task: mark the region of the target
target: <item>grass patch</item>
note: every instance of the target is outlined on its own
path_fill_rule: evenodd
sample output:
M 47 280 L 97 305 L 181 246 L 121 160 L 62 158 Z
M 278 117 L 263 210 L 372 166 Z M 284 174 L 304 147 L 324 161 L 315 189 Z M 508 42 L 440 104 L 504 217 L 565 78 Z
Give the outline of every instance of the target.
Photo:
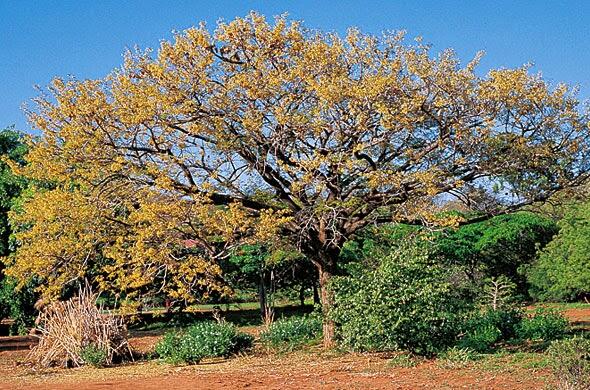
M 438 356 L 437 363 L 440 367 L 448 369 L 464 368 L 469 365 L 474 361 L 478 359 L 480 355 L 474 351 L 468 348 L 453 347 L 445 351 Z
M 554 303 L 542 303 L 534 305 L 535 306 L 530 309 L 533 310 L 540 308 L 543 308 L 559 310 L 578 309 L 590 309 L 590 303 L 580 302 L 556 302 Z
M 140 320 L 129 327 L 131 330 L 140 331 L 153 331 L 186 328 L 198 322 L 209 320 L 213 320 L 213 308 L 209 310 L 188 312 L 154 313 L 149 312 L 141 314 Z M 255 326 L 262 325 L 262 319 L 259 310 L 257 306 L 255 309 L 245 308 L 227 310 L 222 310 L 220 314 L 227 322 L 230 322 L 237 326 Z M 295 316 L 300 316 L 313 311 L 313 306 L 309 305 L 302 307 L 299 305 L 290 305 L 288 306 L 280 306 L 275 308 L 275 313 L 277 317 L 288 318 Z M 217 306 L 223 308 L 224 306 Z
M 504 350 L 500 350 L 493 354 L 480 355 L 480 360 L 478 361 L 477 368 L 487 371 L 502 372 L 514 370 L 519 368 L 524 369 L 542 369 L 547 368 L 550 364 L 549 360 L 545 354 L 537 352 L 511 352 Z
M 400 353 L 391 358 L 388 362 L 388 366 L 396 368 L 408 368 L 415 367 L 424 361 L 424 359 L 413 355 L 408 353 Z

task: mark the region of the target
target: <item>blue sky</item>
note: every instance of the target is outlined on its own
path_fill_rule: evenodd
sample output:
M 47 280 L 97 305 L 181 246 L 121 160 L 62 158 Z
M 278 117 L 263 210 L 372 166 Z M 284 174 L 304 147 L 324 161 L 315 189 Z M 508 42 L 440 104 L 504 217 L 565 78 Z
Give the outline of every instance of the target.
M 582 98 L 590 97 L 590 1 L 525 0 L 405 1 L 318 1 L 209 1 L 103 0 L 99 1 L 81 0 L 0 0 L 0 128 L 13 124 L 23 130 L 31 130 L 19 106 L 36 95 L 34 85 L 44 86 L 55 76 L 73 75 L 80 79 L 101 77 L 120 64 L 124 50 L 137 44 L 141 47 L 156 47 L 161 39 L 170 38 L 172 30 L 181 30 L 205 20 L 212 27 L 219 18 L 230 20 L 253 9 L 269 16 L 287 12 L 292 18 L 303 20 L 308 27 L 343 32 L 350 26 L 356 26 L 367 32 L 378 33 L 384 30 L 406 29 L 410 37 L 421 36 L 438 51 L 448 47 L 454 48 L 462 58 L 469 59 L 479 50 L 485 50 L 487 54 L 479 68 L 482 73 L 493 67 L 511 67 L 530 62 L 551 82 L 563 81 L 580 86 Z

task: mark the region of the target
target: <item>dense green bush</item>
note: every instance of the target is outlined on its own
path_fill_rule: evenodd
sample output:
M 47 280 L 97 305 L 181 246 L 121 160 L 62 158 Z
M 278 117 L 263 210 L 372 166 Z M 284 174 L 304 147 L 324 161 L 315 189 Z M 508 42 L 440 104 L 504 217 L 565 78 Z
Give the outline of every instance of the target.
M 563 337 L 567 330 L 568 324 L 567 320 L 558 312 L 541 310 L 536 312 L 533 317 L 523 317 L 522 311 L 515 309 L 506 309 L 502 310 L 488 310 L 473 314 L 467 319 L 462 327 L 463 335 L 459 341 L 458 346 L 480 352 L 490 352 L 498 342 L 514 339 L 523 340 L 537 340 L 550 341 Z
M 483 311 L 474 313 L 465 321 L 464 330 L 466 332 L 474 331 L 478 329 L 482 329 L 488 327 L 494 327 L 498 329 L 500 333 L 500 338 L 506 340 L 513 339 L 516 335 L 516 330 L 518 325 L 522 319 L 523 314 L 522 311 L 514 308 L 507 308 L 509 309 L 495 310 L 490 309 Z
M 553 311 L 537 311 L 533 317 L 525 317 L 518 325 L 516 329 L 517 336 L 521 339 L 549 341 L 558 339 L 563 337 L 567 331 L 568 327 L 568 321 L 560 313 Z
M 485 324 L 468 331 L 460 341 L 458 345 L 462 348 L 466 348 L 478 352 L 490 352 L 495 344 L 502 339 L 502 333 L 497 327 L 491 324 Z
M 182 331 L 172 331 L 165 334 L 163 339 L 156 345 L 156 353 L 162 358 L 171 363 L 184 363 L 195 364 L 208 357 L 227 357 L 239 352 L 246 350 L 252 346 L 253 338 L 249 335 L 239 333 L 234 325 L 227 323 L 221 323 L 210 321 L 206 321 L 197 323 Z
M 80 356 L 85 363 L 90 365 L 94 367 L 102 367 L 106 365 L 108 357 L 107 351 L 105 349 L 93 344 L 89 344 L 81 350 Z
M 490 309 L 480 312 L 474 313 L 467 319 L 462 327 L 463 336 L 459 341 L 458 345 L 464 348 L 468 348 L 478 352 L 487 352 L 491 351 L 496 343 L 502 340 L 508 340 L 516 337 L 516 330 L 522 318 L 522 312 L 516 309 L 508 308 L 509 309 L 495 310 Z
M 330 314 L 337 324 L 337 334 L 340 342 L 344 347 L 354 350 L 407 350 L 417 354 L 428 355 L 453 343 L 455 339 L 455 326 L 459 312 L 457 303 L 446 273 L 430 257 L 430 245 L 419 239 L 413 239 L 399 245 L 395 251 L 381 259 L 376 269 L 358 268 L 349 276 L 335 278 L 332 285 L 335 302 L 334 307 Z
M 552 368 L 558 382 L 559 389 L 586 390 L 590 390 L 590 340 L 578 337 L 553 342 L 547 351 L 552 363 Z
M 322 333 L 322 320 L 320 316 L 316 315 L 310 315 L 299 317 L 293 317 L 285 319 L 281 319 L 273 323 L 268 329 L 261 333 L 261 341 L 266 345 L 274 349 L 290 350 L 307 343 L 311 342 L 320 338 Z

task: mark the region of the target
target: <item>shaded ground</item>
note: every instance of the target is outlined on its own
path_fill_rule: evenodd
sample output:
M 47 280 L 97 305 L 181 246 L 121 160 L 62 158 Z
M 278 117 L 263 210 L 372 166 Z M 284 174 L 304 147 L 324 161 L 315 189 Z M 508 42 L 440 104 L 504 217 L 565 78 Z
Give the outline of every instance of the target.
M 435 361 L 425 361 L 414 367 L 404 368 L 392 366 L 391 354 L 343 354 L 335 352 L 324 352 L 318 349 L 283 355 L 269 355 L 261 351 L 253 355 L 224 360 L 210 360 L 198 365 L 177 367 L 153 361 L 147 361 L 101 369 L 86 367 L 78 369 L 57 369 L 38 371 L 16 362 L 24 360 L 27 351 L 10 351 L 0 352 L 0 389 L 120 389 L 124 390 L 151 389 L 317 389 L 498 389 L 543 389 L 554 381 L 542 353 L 521 353 L 492 355 L 461 368 L 445 368 Z M 143 352 L 150 352 L 159 338 L 158 332 L 135 332 L 131 340 L 134 349 Z M 590 307 L 582 306 L 565 310 L 565 314 L 575 323 L 584 323 L 590 321 Z M 246 327 L 245 331 L 256 333 L 257 327 Z

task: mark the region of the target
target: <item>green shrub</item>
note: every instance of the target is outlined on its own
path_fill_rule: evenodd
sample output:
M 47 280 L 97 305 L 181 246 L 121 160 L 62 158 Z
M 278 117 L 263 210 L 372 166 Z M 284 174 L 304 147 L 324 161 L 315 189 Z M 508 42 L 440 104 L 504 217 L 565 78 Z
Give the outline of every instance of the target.
M 458 345 L 464 348 L 469 348 L 478 352 L 490 352 L 493 348 L 494 344 L 502 340 L 508 340 L 514 338 L 516 334 L 516 330 L 522 318 L 522 311 L 514 309 L 493 310 L 489 309 L 482 312 L 473 313 L 465 322 L 462 330 L 464 334 Z
M 408 353 L 400 353 L 391 358 L 388 363 L 389 367 L 404 368 L 408 368 L 417 366 L 421 361 L 421 359 Z
M 468 348 L 460 348 L 456 346 L 445 351 L 438 356 L 438 363 L 441 367 L 449 369 L 462 368 L 468 365 L 468 363 L 476 359 L 478 355 L 474 351 Z
M 94 344 L 89 344 L 81 350 L 80 356 L 85 363 L 95 367 L 102 367 L 106 365 L 108 357 L 107 351 L 105 349 L 98 346 Z
M 168 332 L 164 337 L 156 346 L 156 353 L 162 358 L 171 363 L 184 363 L 195 364 L 208 357 L 227 357 L 239 352 L 246 350 L 252 346 L 253 337 L 247 334 L 239 333 L 234 325 L 227 323 L 222 323 L 208 321 L 195 324 L 182 331 L 176 331 Z
M 266 345 L 274 349 L 291 350 L 302 345 L 312 342 L 320 338 L 322 334 L 322 320 L 320 316 L 316 315 L 308 315 L 300 317 L 293 317 L 285 319 L 281 319 L 275 322 L 266 330 L 261 333 L 261 341 Z
M 553 372 L 558 382 L 558 388 L 563 389 L 590 390 L 590 340 L 578 337 L 553 342 L 547 351 L 552 363 Z
M 490 352 L 493 348 L 494 344 L 501 340 L 502 336 L 502 332 L 495 326 L 490 324 L 486 324 L 469 331 L 459 342 L 459 347 L 466 348 L 479 352 Z
M 334 278 L 332 289 L 336 303 L 330 314 L 337 324 L 337 335 L 341 344 L 346 348 L 362 351 L 406 350 L 419 355 L 430 355 L 454 343 L 455 339 L 457 319 L 460 311 L 451 286 L 444 270 L 431 259 L 429 244 L 417 239 L 400 244 L 393 253 L 380 260 L 376 269 L 358 269 L 350 276 Z
M 563 337 L 567 331 L 568 327 L 568 321 L 559 312 L 553 311 L 537 311 L 533 317 L 524 317 L 516 329 L 517 336 L 521 339 L 550 341 L 558 339 Z

